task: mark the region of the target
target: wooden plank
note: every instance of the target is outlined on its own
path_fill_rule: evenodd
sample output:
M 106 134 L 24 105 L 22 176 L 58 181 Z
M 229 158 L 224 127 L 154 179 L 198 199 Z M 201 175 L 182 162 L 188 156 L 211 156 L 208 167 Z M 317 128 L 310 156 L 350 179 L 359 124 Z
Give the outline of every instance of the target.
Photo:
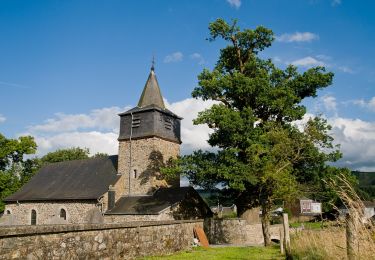
M 204 231 L 201 227 L 197 226 L 195 226 L 193 230 L 194 230 L 194 233 L 196 237 L 197 237 L 199 241 L 201 246 L 205 248 L 207 248 L 209 247 L 209 243 L 206 235 Z

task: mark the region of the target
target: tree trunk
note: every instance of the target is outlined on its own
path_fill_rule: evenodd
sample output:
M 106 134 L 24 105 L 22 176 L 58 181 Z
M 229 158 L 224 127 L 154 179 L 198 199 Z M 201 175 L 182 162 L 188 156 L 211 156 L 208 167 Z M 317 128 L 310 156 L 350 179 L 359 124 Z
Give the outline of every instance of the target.
M 261 221 L 262 223 L 262 229 L 264 240 L 264 245 L 266 246 L 270 246 L 271 244 L 270 225 L 271 214 L 270 205 L 267 203 L 265 203 L 261 205 L 262 213 Z

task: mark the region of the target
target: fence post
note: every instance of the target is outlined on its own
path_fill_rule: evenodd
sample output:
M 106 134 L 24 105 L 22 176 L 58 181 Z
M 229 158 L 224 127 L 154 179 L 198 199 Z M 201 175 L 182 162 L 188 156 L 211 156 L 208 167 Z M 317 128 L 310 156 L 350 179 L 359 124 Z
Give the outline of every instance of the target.
M 290 241 L 289 228 L 288 215 L 287 213 L 283 213 L 283 219 L 284 237 L 284 245 L 285 251 L 287 256 L 290 255 Z
M 280 253 L 283 254 L 285 253 L 284 246 L 284 232 L 282 228 L 279 228 L 280 244 Z
M 357 213 L 356 214 L 355 209 L 348 212 L 350 213 L 346 215 L 346 234 L 347 254 L 348 260 L 357 260 L 358 258 L 358 248 L 359 244 L 358 237 L 358 225 L 359 217 Z

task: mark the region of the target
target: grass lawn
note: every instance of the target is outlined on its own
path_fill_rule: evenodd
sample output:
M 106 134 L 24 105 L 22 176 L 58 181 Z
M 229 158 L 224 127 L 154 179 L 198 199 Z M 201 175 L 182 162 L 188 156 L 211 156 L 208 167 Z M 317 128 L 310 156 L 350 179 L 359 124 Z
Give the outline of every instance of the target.
M 224 259 L 238 260 L 253 259 L 257 260 L 274 259 L 280 260 L 285 258 L 280 253 L 278 246 L 265 248 L 266 247 L 224 247 L 204 249 L 205 248 L 195 248 L 191 251 L 187 252 L 180 252 L 172 255 L 164 256 L 158 256 L 142 258 L 144 260 L 154 260 L 158 259 L 169 260 L 185 260 L 192 259 L 197 260 L 201 259 L 206 260 L 221 259 L 226 260 Z

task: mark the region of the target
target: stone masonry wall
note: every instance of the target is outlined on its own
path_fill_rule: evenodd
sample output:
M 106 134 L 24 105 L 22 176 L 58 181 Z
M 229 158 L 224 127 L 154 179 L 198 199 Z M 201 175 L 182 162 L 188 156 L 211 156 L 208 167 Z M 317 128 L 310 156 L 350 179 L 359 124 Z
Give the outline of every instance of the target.
M 148 222 L 135 222 L 123 224 L 99 224 L 57 225 L 19 227 L 8 227 L 0 229 L 0 259 L 132 259 L 143 256 L 169 254 L 181 250 L 185 250 L 190 249 L 193 241 L 193 226 L 203 226 L 203 220 L 196 221 L 170 221 Z
M 122 197 L 125 193 L 126 188 L 125 185 L 125 175 L 121 175 L 120 179 L 113 185 L 113 187 L 115 191 L 115 201 L 116 201 Z M 108 192 L 106 192 L 101 199 L 102 208 L 102 212 L 106 212 L 108 209 Z
M 126 223 L 132 221 L 159 221 L 170 220 L 174 220 L 173 213 L 173 211 L 169 208 L 159 214 L 151 215 L 104 215 L 104 222 L 107 223 Z
M 264 243 L 262 228 L 261 224 L 247 224 L 246 220 L 240 219 L 206 219 L 204 223 L 204 229 L 209 240 L 210 244 L 228 244 L 251 245 L 260 245 Z M 271 239 L 279 239 L 279 230 L 281 227 L 281 225 L 271 225 L 270 229 L 271 235 Z
M 31 225 L 31 210 L 34 209 L 37 214 L 37 225 L 48 224 L 59 224 L 82 223 L 87 223 L 90 214 L 93 210 L 97 210 L 99 213 L 99 207 L 97 206 L 95 201 L 53 201 L 49 202 L 29 202 L 11 203 L 6 205 L 4 212 L 10 211 L 10 216 L 8 216 L 9 224 L 14 225 Z M 60 219 L 60 210 L 65 208 L 66 214 L 66 220 Z
M 151 194 L 157 188 L 169 185 L 161 177 L 158 169 L 170 158 L 176 158 L 180 152 L 180 145 L 176 143 L 155 137 L 132 140 L 132 157 L 130 181 L 131 185 L 130 190 L 131 195 Z M 130 144 L 130 140 L 120 140 L 119 146 L 118 172 L 125 176 L 124 180 L 126 188 L 125 189 L 125 195 L 128 195 L 129 175 Z M 174 182 L 172 186 L 179 186 L 179 179 Z M 134 176 L 134 169 L 137 173 L 137 177 Z

